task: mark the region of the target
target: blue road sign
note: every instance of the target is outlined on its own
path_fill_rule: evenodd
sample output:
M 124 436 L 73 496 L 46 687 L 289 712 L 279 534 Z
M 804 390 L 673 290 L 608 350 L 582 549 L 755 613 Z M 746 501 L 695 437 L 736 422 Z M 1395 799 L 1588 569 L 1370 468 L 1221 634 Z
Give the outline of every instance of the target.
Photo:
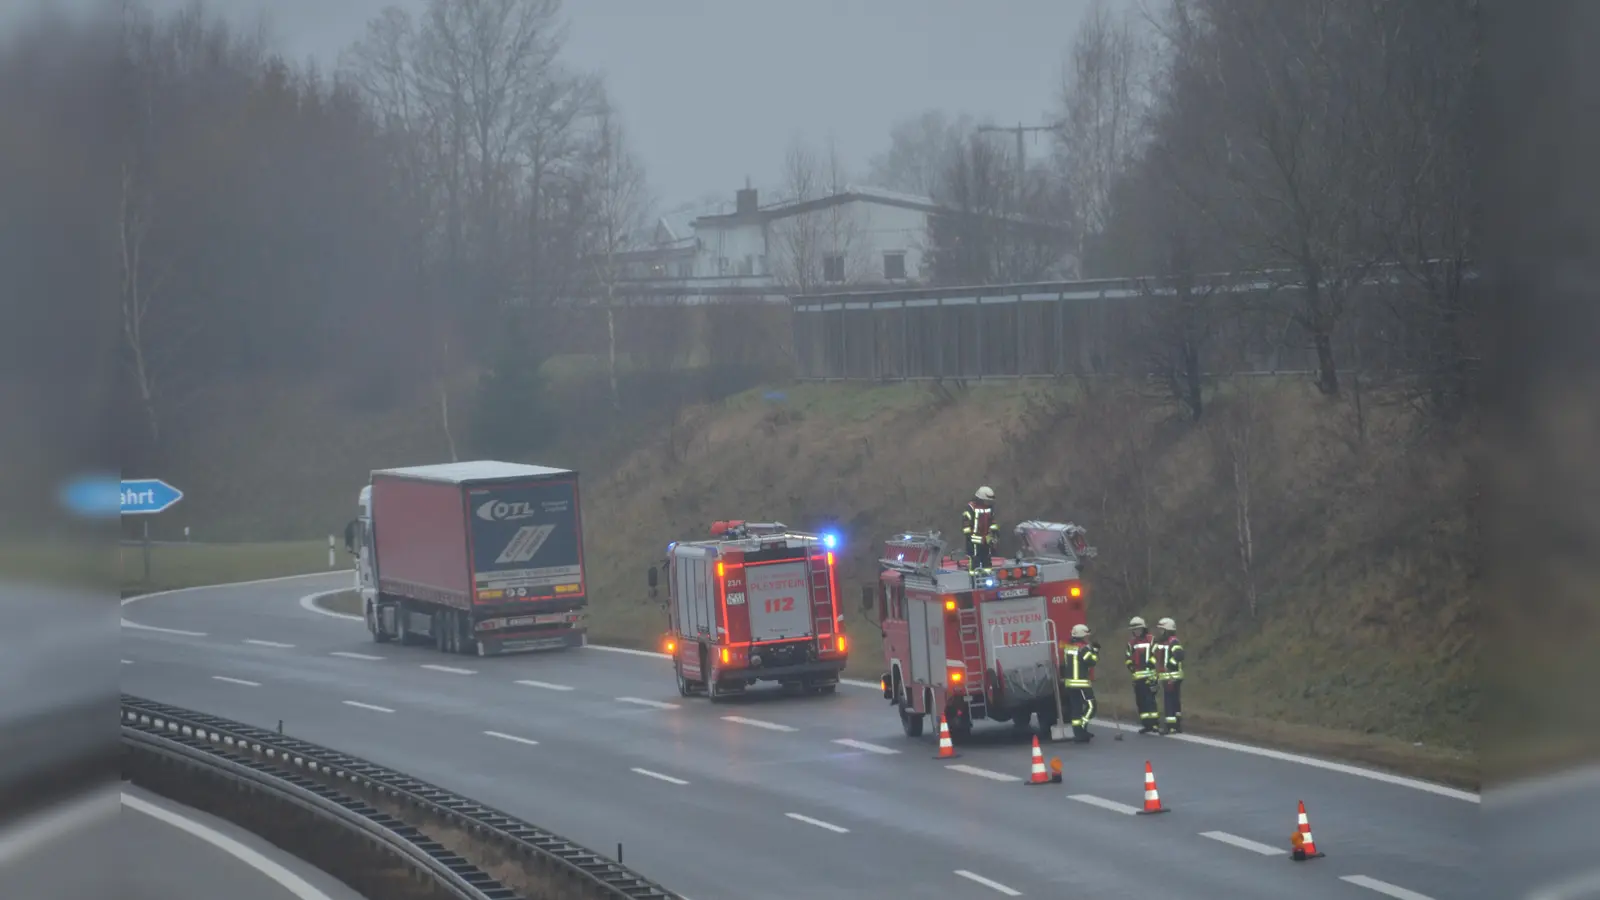
M 75 477 L 63 483 L 60 487 L 58 498 L 62 506 L 74 515 L 86 518 L 115 518 L 119 510 L 117 488 L 119 479 L 113 474 L 83 474 Z
M 180 490 L 159 479 L 121 480 L 121 515 L 132 515 L 155 514 L 165 511 L 181 500 L 184 495 Z

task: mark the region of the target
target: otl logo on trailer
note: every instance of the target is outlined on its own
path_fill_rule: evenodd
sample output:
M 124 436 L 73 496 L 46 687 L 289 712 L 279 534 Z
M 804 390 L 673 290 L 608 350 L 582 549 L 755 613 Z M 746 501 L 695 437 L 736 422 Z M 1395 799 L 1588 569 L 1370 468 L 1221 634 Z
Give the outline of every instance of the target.
M 532 504 L 525 501 L 513 501 L 491 500 L 480 505 L 476 511 L 478 517 L 486 521 L 513 521 L 529 518 L 536 514 Z

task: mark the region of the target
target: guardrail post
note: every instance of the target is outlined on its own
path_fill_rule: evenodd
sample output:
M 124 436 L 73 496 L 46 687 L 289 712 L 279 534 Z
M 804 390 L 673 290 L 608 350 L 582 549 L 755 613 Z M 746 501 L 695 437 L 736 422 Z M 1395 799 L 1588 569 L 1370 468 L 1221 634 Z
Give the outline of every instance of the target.
M 328 537 L 328 569 L 334 569 L 336 564 L 335 547 L 335 537 L 331 533 Z

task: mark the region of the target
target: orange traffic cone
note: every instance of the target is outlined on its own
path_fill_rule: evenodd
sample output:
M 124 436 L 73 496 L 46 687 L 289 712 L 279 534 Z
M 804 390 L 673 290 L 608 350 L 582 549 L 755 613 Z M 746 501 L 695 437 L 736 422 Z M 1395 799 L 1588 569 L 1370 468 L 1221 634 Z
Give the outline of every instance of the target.
M 1298 822 L 1296 831 L 1291 834 L 1292 856 L 1293 861 L 1304 861 L 1322 857 L 1326 855 L 1317 850 L 1309 824 L 1303 801 L 1299 801 L 1298 808 Z
M 936 759 L 956 758 L 958 755 L 954 749 L 947 721 L 942 713 L 939 718 L 940 731 L 939 740 L 939 751 Z
M 1141 815 L 1147 815 L 1165 813 L 1171 810 L 1161 805 L 1151 763 L 1147 760 L 1144 777 L 1144 801 L 1143 808 L 1137 812 Z
M 1026 783 L 1034 785 L 1051 783 L 1051 779 L 1046 769 L 1037 734 L 1032 739 L 1032 758 L 1030 780 Z

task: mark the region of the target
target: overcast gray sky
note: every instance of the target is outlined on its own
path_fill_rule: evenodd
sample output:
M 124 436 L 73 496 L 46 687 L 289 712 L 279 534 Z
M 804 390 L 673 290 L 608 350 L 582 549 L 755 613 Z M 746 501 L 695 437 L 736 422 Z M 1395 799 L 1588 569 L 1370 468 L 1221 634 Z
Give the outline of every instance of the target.
M 1063 56 L 1086 0 L 565 0 L 572 33 L 566 56 L 573 64 L 603 72 L 659 198 L 667 207 L 712 192 L 730 196 L 748 175 L 759 185 L 775 183 L 787 143 L 797 133 L 820 143 L 831 135 L 853 172 L 864 172 L 866 160 L 886 145 L 889 124 L 930 106 L 992 118 L 1002 124 L 1036 124 L 1054 101 Z M 208 7 L 251 21 L 266 10 L 284 52 L 293 59 L 315 58 L 332 66 L 340 50 L 362 36 L 366 21 L 387 4 L 420 11 L 425 0 L 209 0 Z M 40 0 L 0 0 L 0 28 L 20 10 Z M 155 9 L 177 8 L 189 0 L 146 0 Z M 84 7 L 98 0 L 49 0 L 53 4 Z

